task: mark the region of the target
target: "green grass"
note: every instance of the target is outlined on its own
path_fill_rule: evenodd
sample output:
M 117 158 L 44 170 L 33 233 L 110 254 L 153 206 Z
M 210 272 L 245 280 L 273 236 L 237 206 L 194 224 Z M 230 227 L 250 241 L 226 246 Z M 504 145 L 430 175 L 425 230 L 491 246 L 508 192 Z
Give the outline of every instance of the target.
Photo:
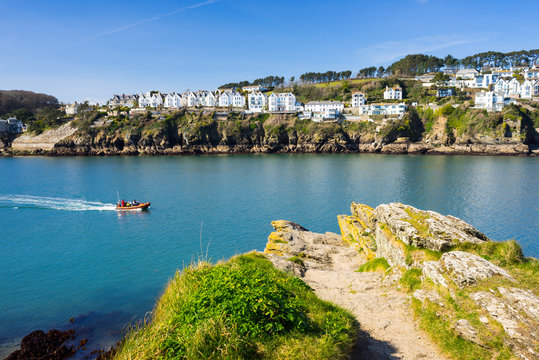
M 299 253 L 298 255 L 288 258 L 287 260 L 300 265 L 303 266 L 304 264 L 304 263 L 303 259 L 305 258 L 305 254 L 303 253 Z
M 524 255 L 520 246 L 517 242 L 513 240 L 501 242 L 495 241 L 486 241 L 480 244 L 470 243 L 465 243 L 459 244 L 452 248 L 452 250 L 460 250 L 476 254 L 490 261 L 499 266 L 505 266 L 522 263 L 524 259 Z
M 201 263 L 191 266 L 176 274 L 168 285 L 152 313 L 152 318 L 140 326 L 132 329 L 113 355 L 114 359 L 330 359 L 346 359 L 357 335 L 358 325 L 348 312 L 317 298 L 311 289 L 299 279 L 275 269 L 262 255 L 252 253 L 235 257 L 224 263 L 216 265 Z
M 413 268 L 408 270 L 403 274 L 403 275 L 399 281 L 400 283 L 406 291 L 410 292 L 415 290 L 421 287 L 421 281 L 420 277 L 422 273 L 422 269 Z
M 380 258 L 376 258 L 369 261 L 361 265 L 357 271 L 360 272 L 381 272 L 385 273 L 390 267 L 390 266 L 386 259 L 382 257 Z

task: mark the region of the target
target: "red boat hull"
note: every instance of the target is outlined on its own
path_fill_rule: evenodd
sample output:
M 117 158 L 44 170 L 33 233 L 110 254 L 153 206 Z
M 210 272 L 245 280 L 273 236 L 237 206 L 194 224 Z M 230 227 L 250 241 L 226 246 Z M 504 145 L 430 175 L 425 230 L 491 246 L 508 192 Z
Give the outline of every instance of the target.
M 116 207 L 116 210 L 122 211 L 139 210 L 147 209 L 150 205 L 150 202 L 146 202 L 148 203 L 142 203 L 138 205 L 134 206 L 127 206 L 123 207 L 119 206 Z

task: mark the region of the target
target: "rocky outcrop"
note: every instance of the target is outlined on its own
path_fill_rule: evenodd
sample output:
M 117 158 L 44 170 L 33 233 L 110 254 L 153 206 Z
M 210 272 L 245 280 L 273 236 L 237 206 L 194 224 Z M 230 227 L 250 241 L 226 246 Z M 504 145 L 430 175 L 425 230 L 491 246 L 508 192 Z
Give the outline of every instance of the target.
M 515 355 L 525 359 L 537 359 L 537 329 L 539 325 L 539 299 L 526 283 L 519 283 L 518 278 L 506 268 L 499 266 L 479 255 L 458 249 L 491 249 L 487 252 L 491 257 L 496 247 L 505 247 L 503 263 L 524 264 L 518 245 L 511 243 L 495 245 L 482 233 L 460 219 L 430 211 L 419 210 L 411 206 L 395 203 L 380 205 L 374 209 L 367 206 L 353 203 L 351 207 L 351 215 L 338 216 L 343 239 L 361 249 L 367 258 L 382 257 L 393 267 L 392 274 L 400 274 L 396 269 L 420 268 L 422 275 L 422 288 L 413 291 L 413 297 L 422 303 L 436 305 L 436 316 L 451 325 L 452 330 L 461 337 L 483 348 L 493 347 L 492 336 L 498 336 Z M 481 320 L 473 323 L 468 320 L 478 313 Z M 469 314 L 469 319 L 458 318 L 465 312 Z M 513 251 L 513 258 L 508 258 L 507 254 Z M 497 328 L 500 324 L 503 329 L 503 334 Z
M 21 349 L 14 352 L 9 355 L 5 360 L 25 360 L 32 359 L 55 360 L 59 360 L 66 359 L 71 356 L 76 352 L 74 347 L 67 347 L 63 344 L 74 337 L 74 332 L 71 330 L 66 331 L 54 330 L 50 330 L 46 333 L 40 330 L 31 333 L 23 338 L 21 342 Z
M 13 151 L 21 153 L 44 153 L 51 152 L 57 144 L 74 134 L 78 130 L 71 126 L 71 122 L 69 122 L 56 129 L 47 130 L 41 134 L 37 135 L 28 134 L 24 134 L 14 140 L 11 146 Z

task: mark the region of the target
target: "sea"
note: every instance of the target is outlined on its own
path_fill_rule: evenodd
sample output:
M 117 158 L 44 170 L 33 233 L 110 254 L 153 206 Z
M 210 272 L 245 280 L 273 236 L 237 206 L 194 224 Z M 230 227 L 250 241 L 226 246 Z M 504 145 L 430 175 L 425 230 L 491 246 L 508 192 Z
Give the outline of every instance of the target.
M 74 326 L 97 344 L 108 346 L 118 340 L 125 329 L 150 316 L 153 305 L 175 272 L 201 259 L 216 261 L 252 250 L 263 250 L 272 228 L 270 221 L 280 219 L 292 220 L 315 232 L 338 232 L 337 214 L 350 214 L 350 202 L 364 203 L 373 207 L 383 203 L 398 202 L 459 217 L 494 240 L 517 239 L 527 256 L 539 256 L 539 159 L 531 157 L 436 156 L 361 154 L 246 154 L 215 156 L 122 157 L 17 157 L 0 159 L 0 358 L 7 356 L 23 336 L 37 329 L 66 328 Z M 118 199 L 152 202 L 149 211 L 123 212 L 114 211 Z

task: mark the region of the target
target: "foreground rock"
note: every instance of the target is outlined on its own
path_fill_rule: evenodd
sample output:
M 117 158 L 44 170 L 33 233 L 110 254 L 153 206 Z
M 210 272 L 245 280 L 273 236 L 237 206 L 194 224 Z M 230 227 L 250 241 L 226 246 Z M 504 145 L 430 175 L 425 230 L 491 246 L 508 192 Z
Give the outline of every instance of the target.
M 67 347 L 63 344 L 74 337 L 74 331 L 70 330 L 66 331 L 54 330 L 50 330 L 46 333 L 40 330 L 31 333 L 23 338 L 21 342 L 21 349 L 14 352 L 9 355 L 5 360 L 28 360 L 32 359 L 57 360 L 67 359 L 77 351 L 73 347 Z
M 519 246 L 515 242 L 494 243 L 478 230 L 460 219 L 430 211 L 423 211 L 407 205 L 394 203 L 380 205 L 374 209 L 365 205 L 353 203 L 351 207 L 351 215 L 340 215 L 338 219 L 344 241 L 360 249 L 367 259 L 384 258 L 392 267 L 394 275 L 396 269 L 401 269 L 401 275 L 405 270 L 418 269 L 422 277 L 413 285 L 422 287 L 413 292 L 413 297 L 423 304 L 423 311 L 437 316 L 461 337 L 488 350 L 491 356 L 509 349 L 513 354 L 525 359 L 537 359 L 539 316 L 539 298 L 533 285 L 539 279 L 537 260 L 524 258 Z M 464 316 L 479 317 L 478 321 L 472 322 L 460 317 Z M 484 258 L 505 264 L 505 268 Z M 526 269 L 525 278 L 521 269 Z M 504 345 L 495 342 L 500 340 Z M 460 249 L 468 249 L 474 253 Z
M 406 295 L 390 286 L 382 284 L 382 275 L 378 273 L 364 273 L 356 272 L 359 265 L 366 260 L 359 253 L 356 247 L 343 242 L 340 235 L 332 233 L 320 234 L 310 232 L 296 223 L 280 220 L 271 223 L 276 230 L 269 235 L 265 251 L 268 257 L 277 268 L 290 272 L 302 278 L 323 299 L 336 303 L 352 312 L 360 324 L 362 332 L 353 355 L 351 359 L 417 359 L 421 358 L 434 359 L 442 359 L 446 358 L 419 328 L 412 318 Z

